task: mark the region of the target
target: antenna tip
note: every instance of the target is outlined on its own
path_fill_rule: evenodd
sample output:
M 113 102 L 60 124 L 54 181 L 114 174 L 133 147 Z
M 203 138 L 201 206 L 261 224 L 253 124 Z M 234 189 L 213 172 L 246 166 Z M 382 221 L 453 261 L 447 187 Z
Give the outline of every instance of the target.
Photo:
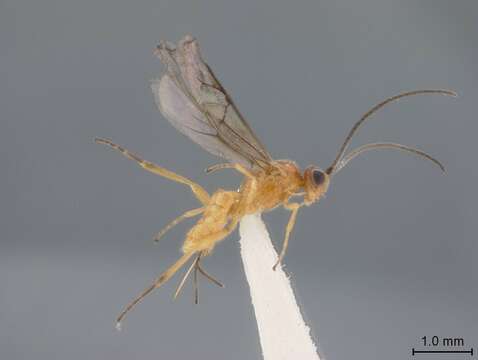
M 450 96 L 455 97 L 455 98 L 459 96 L 458 93 L 452 90 L 450 90 L 449 93 Z
M 454 97 L 458 97 L 458 93 L 456 91 L 448 89 L 438 89 L 436 90 L 426 90 L 423 92 L 433 93 L 437 93 L 445 95 Z

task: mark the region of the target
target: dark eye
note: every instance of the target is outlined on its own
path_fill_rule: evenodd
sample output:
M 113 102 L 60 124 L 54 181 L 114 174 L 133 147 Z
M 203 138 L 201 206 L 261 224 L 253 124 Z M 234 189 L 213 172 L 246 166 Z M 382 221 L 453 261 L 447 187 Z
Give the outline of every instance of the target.
M 320 185 L 324 182 L 325 178 L 325 176 L 323 172 L 319 170 L 314 170 L 312 174 L 313 178 L 314 181 L 316 185 Z

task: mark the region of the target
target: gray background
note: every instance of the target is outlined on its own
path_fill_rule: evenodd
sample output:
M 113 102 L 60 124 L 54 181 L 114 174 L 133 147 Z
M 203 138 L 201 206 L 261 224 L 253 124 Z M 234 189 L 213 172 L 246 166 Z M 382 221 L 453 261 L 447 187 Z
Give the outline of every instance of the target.
M 445 176 L 430 163 L 391 151 L 376 152 L 357 160 L 336 177 L 324 201 L 300 212 L 286 261 L 306 317 L 326 359 L 407 359 L 424 335 L 464 337 L 467 348 L 478 345 L 477 190 L 476 104 L 478 97 L 478 3 L 474 1 L 386 1 L 382 0 L 286 1 L 220 1 L 2 0 L 0 4 L 1 213 L 0 272 L 0 358 L 9 359 L 260 359 L 256 326 L 240 259 L 237 233 L 222 243 L 204 265 L 228 285 L 223 290 L 202 282 L 202 304 L 193 306 L 190 285 L 175 304 L 171 299 L 177 278 L 145 301 L 127 319 L 123 333 L 114 330 L 114 319 L 123 306 L 178 256 L 180 242 L 191 223 L 181 225 L 155 246 L 151 236 L 176 215 L 198 204 L 184 187 L 139 170 L 133 163 L 93 142 L 94 136 L 107 136 L 149 159 L 200 182 L 208 189 L 236 187 L 240 178 L 230 171 L 207 176 L 201 170 L 218 161 L 175 131 L 155 108 L 147 81 L 160 73 L 161 65 L 151 52 L 160 39 L 176 41 L 188 32 L 199 38 L 204 55 L 273 156 L 328 167 L 346 133 L 363 112 L 383 98 L 408 89 L 442 87 L 455 89 L 462 95 L 457 99 L 436 96 L 408 99 L 385 109 L 361 130 L 354 144 L 372 141 L 396 141 L 418 146 L 441 159 L 449 170 Z M 264 216 L 276 244 L 281 241 L 288 212 L 278 210 Z

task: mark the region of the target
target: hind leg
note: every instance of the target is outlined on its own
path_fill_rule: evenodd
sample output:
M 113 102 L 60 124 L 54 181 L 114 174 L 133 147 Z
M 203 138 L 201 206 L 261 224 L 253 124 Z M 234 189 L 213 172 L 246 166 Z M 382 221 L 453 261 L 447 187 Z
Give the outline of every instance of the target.
M 177 261 L 164 272 L 148 287 L 136 298 L 128 304 L 120 314 L 117 319 L 117 328 L 120 328 L 121 322 L 127 313 L 131 310 L 150 293 L 157 288 L 158 288 L 170 279 L 190 258 L 194 255 L 195 251 L 191 251 L 191 252 L 183 254 Z
M 184 220 L 198 215 L 204 212 L 205 208 L 201 207 L 196 209 L 190 210 L 181 215 L 172 221 L 168 224 L 160 231 L 155 235 L 154 240 L 154 241 L 158 242 L 162 236 L 172 228 Z
M 203 237 L 200 241 L 185 243 L 186 247 L 183 244 L 183 255 L 171 266 L 164 272 L 147 288 L 136 298 L 127 305 L 117 318 L 117 327 L 120 328 L 121 321 L 123 320 L 124 316 L 149 294 L 154 290 L 162 285 L 170 279 L 192 256 L 198 252 L 203 256 L 209 254 L 212 250 L 216 242 L 220 241 L 232 232 L 236 228 L 239 221 L 239 217 L 232 219 L 225 228 L 219 231 Z M 192 268 L 189 269 L 189 274 Z
M 210 200 L 209 194 L 198 184 L 180 175 L 168 170 L 161 167 L 151 162 L 147 161 L 132 153 L 126 149 L 118 145 L 107 139 L 100 138 L 96 138 L 94 142 L 107 145 L 123 154 L 126 157 L 137 162 L 141 167 L 148 171 L 161 176 L 169 179 L 173 181 L 181 183 L 189 186 L 194 194 L 197 198 L 203 205 L 207 205 Z

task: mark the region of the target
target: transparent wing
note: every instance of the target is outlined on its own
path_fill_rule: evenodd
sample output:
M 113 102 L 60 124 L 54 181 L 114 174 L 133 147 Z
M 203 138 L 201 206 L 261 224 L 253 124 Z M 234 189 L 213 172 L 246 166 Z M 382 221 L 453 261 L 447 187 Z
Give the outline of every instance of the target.
M 175 128 L 205 149 L 211 153 L 226 159 L 231 162 L 237 162 L 250 167 L 258 166 L 265 167 L 269 165 L 272 160 L 270 156 L 239 112 L 232 100 L 212 72 L 208 65 L 202 60 L 197 41 L 190 36 L 186 36 L 179 42 L 177 47 L 167 42 L 161 42 L 157 49 L 157 54 L 166 67 L 166 71 L 160 79 L 153 80 L 151 85 L 157 105 L 162 113 Z

